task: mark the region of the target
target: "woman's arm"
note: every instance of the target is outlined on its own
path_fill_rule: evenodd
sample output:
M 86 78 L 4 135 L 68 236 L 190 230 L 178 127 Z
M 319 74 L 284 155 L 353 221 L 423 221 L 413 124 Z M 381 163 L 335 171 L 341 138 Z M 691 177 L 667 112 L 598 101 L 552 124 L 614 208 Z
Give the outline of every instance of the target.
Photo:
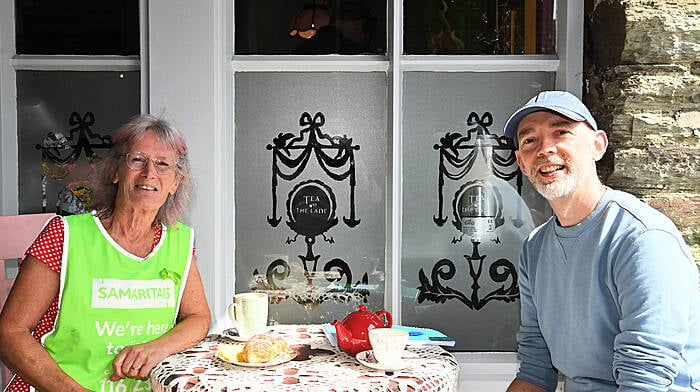
M 17 277 L 0 315 L 0 352 L 6 365 L 15 371 L 26 381 L 38 389 L 45 391 L 87 391 L 62 370 L 39 342 L 32 336 L 31 332 L 48 309 L 59 290 L 59 275 L 45 264 L 32 255 L 28 255 L 22 263 Z
M 125 347 L 116 357 L 113 362 L 113 374 L 110 380 L 115 381 L 123 377 L 142 378 L 147 377 L 154 366 L 168 356 L 194 346 L 207 335 L 210 325 L 210 310 L 204 292 L 202 281 L 194 257 L 193 258 L 184 290 L 180 306 L 176 325 L 169 331 L 158 338 L 146 343 Z

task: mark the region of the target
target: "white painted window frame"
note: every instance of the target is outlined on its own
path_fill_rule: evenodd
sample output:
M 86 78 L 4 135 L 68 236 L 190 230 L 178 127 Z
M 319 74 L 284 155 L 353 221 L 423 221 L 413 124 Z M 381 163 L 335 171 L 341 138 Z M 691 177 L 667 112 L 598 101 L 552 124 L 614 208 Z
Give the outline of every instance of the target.
M 141 85 L 141 109 L 144 113 L 148 107 L 148 58 L 146 54 L 148 49 L 147 32 L 147 0 L 139 0 L 139 14 L 144 16 L 140 19 L 140 56 L 92 56 L 70 55 L 16 55 L 15 36 L 15 13 L 14 0 L 0 2 L 0 138 L 2 142 L 0 150 L 0 212 L 4 215 L 16 214 L 19 210 L 18 187 L 17 98 L 16 71 L 82 71 L 86 72 L 107 71 L 140 71 Z
M 391 177 L 387 188 L 391 201 L 387 221 L 392 223 L 387 227 L 387 284 L 385 294 L 386 307 L 400 324 L 401 317 L 400 273 L 401 269 L 402 163 L 402 89 L 404 72 L 415 71 L 446 72 L 557 72 L 556 88 L 569 91 L 580 97 L 582 92 L 583 18 L 583 0 L 568 1 L 558 0 L 555 7 L 557 26 L 557 55 L 481 56 L 425 56 L 403 55 L 402 31 L 403 13 L 403 0 L 392 0 L 389 7 L 388 56 L 244 56 L 234 55 L 232 65 L 233 72 L 387 72 L 390 78 L 391 126 L 388 163 L 391 168 Z M 477 353 L 459 352 L 456 356 L 460 364 L 460 378 L 459 391 L 504 391 L 514 377 L 518 367 L 515 353 Z
M 62 56 L 14 56 L 14 1 L 0 1 L 0 209 L 5 216 L 18 212 L 16 71 L 24 69 L 97 70 L 139 70 L 141 74 L 141 99 L 143 112 L 164 113 L 182 129 L 188 140 L 197 192 L 188 221 L 197 231 L 198 262 L 213 316 L 212 330 L 227 326 L 226 308 L 234 289 L 234 232 L 235 212 L 231 197 L 234 193 L 234 72 L 260 71 L 273 72 L 308 71 L 387 72 L 390 80 L 390 104 L 389 161 L 391 168 L 387 191 L 391 205 L 387 215 L 387 247 L 386 251 L 388 286 L 385 294 L 386 308 L 400 321 L 401 202 L 402 176 L 401 157 L 402 145 L 401 121 L 402 75 L 407 71 L 461 72 L 544 71 L 557 73 L 556 88 L 566 90 L 580 96 L 582 85 L 583 19 L 583 0 L 557 0 L 557 56 L 402 56 L 403 0 L 391 0 L 389 6 L 388 56 L 233 56 L 233 0 L 140 0 L 141 24 L 141 52 L 139 58 Z M 515 353 L 456 353 L 461 366 L 460 390 L 503 391 L 518 369 Z

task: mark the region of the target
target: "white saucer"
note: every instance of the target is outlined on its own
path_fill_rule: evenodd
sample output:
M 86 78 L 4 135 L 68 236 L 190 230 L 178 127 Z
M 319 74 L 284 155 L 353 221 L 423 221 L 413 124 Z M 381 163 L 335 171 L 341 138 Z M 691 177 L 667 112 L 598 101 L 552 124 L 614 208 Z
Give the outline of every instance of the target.
M 367 350 L 356 354 L 356 359 L 363 365 L 374 369 L 386 371 L 396 371 L 404 369 L 410 366 L 411 362 L 403 360 L 397 363 L 385 364 L 379 363 L 374 356 L 372 350 Z

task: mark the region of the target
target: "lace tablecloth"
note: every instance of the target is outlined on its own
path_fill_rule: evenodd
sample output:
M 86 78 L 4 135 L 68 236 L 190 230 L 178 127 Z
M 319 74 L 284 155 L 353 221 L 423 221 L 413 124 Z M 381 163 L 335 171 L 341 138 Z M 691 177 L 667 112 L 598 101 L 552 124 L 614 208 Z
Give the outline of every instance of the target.
M 452 354 L 438 346 L 428 345 L 407 345 L 405 356 L 412 363 L 408 368 L 391 373 L 366 367 L 338 348 L 330 345 L 320 325 L 287 325 L 271 327 L 272 333 L 282 336 L 299 355 L 289 362 L 270 367 L 256 368 L 242 367 L 223 361 L 217 357 L 217 345 L 221 343 L 234 343 L 228 336 L 215 334 L 211 335 L 195 347 L 168 357 L 151 371 L 152 390 L 168 392 L 187 391 L 227 392 L 236 391 L 337 391 L 457 391 L 459 366 Z

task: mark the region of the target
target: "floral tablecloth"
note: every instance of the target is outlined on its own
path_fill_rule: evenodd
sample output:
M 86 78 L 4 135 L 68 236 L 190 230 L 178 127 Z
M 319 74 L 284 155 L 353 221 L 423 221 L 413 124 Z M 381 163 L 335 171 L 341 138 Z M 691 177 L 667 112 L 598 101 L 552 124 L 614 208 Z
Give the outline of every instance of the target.
M 409 345 L 404 356 L 412 363 L 407 369 L 391 372 L 372 369 L 360 364 L 356 359 L 330 344 L 320 325 L 285 325 L 271 327 L 271 333 L 281 335 L 298 354 L 292 361 L 271 367 L 256 368 L 242 367 L 223 361 L 217 357 L 217 345 L 221 343 L 234 343 L 228 336 L 215 334 L 211 335 L 195 347 L 168 357 L 152 370 L 151 383 L 154 391 L 214 391 L 218 392 L 245 391 L 333 391 L 337 392 L 350 391 L 457 391 L 459 366 L 453 355 L 438 346 L 428 345 Z

